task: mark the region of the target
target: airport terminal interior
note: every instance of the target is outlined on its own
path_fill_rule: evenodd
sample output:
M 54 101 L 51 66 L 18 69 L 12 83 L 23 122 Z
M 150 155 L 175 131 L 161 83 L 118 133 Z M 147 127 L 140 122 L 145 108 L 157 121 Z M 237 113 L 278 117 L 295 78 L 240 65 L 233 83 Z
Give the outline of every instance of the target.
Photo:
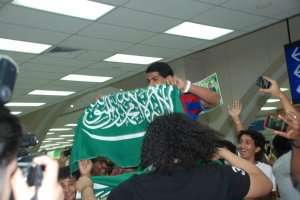
M 253 0 L 249 1 L 231 0 L 92 0 L 86 5 L 68 5 L 69 1 L 56 0 L 48 1 L 62 8 L 57 10 L 46 3 L 34 5 L 26 5 L 26 1 L 16 0 L 0 0 L 0 54 L 9 56 L 16 62 L 19 68 L 11 101 L 5 105 L 22 120 L 27 132 L 37 135 L 38 143 L 30 150 L 34 152 L 44 149 L 56 156 L 63 149 L 72 147 L 77 122 L 87 107 L 95 102 L 95 96 L 104 96 L 145 87 L 147 86 L 145 71 L 148 65 L 156 61 L 168 62 L 178 76 L 195 84 L 215 73 L 220 88 L 221 102 L 217 107 L 201 115 L 199 120 L 222 132 L 227 140 L 234 141 L 234 128 L 226 108 L 235 100 L 240 100 L 243 105 L 241 120 L 248 127 L 252 126 L 263 133 L 270 142 L 274 136 L 273 131 L 263 129 L 263 120 L 268 113 L 276 114 L 281 112 L 282 106 L 277 100 L 261 93 L 255 83 L 258 76 L 263 75 L 276 79 L 287 96 L 291 99 L 291 95 L 284 46 L 300 40 L 300 0 Z M 88 76 L 86 80 L 72 78 L 76 76 Z M 204 28 L 209 30 L 205 33 Z

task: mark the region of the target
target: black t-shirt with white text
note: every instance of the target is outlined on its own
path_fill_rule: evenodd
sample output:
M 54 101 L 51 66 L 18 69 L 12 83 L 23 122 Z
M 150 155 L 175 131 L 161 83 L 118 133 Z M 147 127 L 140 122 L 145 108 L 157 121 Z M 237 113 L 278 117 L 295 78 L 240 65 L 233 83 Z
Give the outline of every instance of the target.
M 250 176 L 244 171 L 231 165 L 222 165 L 213 164 L 209 165 L 201 165 L 191 169 L 187 170 L 180 167 L 175 168 L 171 176 L 154 172 L 141 175 L 135 175 L 112 190 L 107 200 L 184 200 L 186 199 L 191 200 L 227 200 L 245 197 L 249 190 L 250 186 Z

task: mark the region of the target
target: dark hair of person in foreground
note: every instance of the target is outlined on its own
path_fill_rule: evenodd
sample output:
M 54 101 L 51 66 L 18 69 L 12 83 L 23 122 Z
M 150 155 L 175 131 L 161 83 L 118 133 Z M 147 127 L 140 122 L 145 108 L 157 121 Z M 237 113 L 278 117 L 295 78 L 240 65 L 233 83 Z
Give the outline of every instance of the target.
M 211 159 L 216 149 L 215 144 L 217 133 L 206 125 L 201 125 L 196 121 L 190 120 L 185 114 L 173 113 L 175 114 L 166 115 L 157 117 L 153 122 L 151 122 L 147 129 L 147 133 L 144 138 L 141 157 L 142 157 L 142 166 L 152 166 L 155 170 L 164 173 L 170 173 L 174 167 L 179 165 L 185 168 L 190 168 L 196 165 L 197 161 L 201 160 L 204 162 Z M 186 127 L 190 127 L 187 130 Z
M 17 153 L 21 144 L 21 140 L 23 135 L 23 128 L 18 118 L 10 113 L 10 111 L 5 107 L 1 105 L 0 108 L 0 162 L 1 168 L 7 166 L 12 160 L 16 158 Z

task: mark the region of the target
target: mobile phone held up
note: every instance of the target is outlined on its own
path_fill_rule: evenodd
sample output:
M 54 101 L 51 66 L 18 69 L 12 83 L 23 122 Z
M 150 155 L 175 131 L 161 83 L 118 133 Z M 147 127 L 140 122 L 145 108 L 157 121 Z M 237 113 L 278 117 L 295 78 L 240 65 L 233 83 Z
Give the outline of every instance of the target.
M 64 153 L 64 156 L 69 156 L 71 153 L 71 149 L 67 149 L 69 150 L 66 150 L 62 153 Z
M 271 87 L 271 83 L 266 79 L 262 76 L 259 76 L 256 81 L 256 85 L 261 88 L 266 89 L 270 88 Z
M 288 124 L 287 124 L 277 116 L 270 114 L 266 116 L 264 122 L 264 127 L 267 128 L 274 130 L 280 131 L 282 132 L 286 132 L 287 130 Z

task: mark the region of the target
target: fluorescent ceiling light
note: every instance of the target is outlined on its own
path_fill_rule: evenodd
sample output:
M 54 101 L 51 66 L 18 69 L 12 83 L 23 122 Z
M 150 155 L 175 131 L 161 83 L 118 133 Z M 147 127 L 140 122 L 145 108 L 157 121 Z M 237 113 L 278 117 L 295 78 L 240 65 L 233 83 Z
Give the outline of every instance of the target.
M 286 88 L 280 88 L 281 91 L 288 91 L 290 89 Z
M 279 102 L 281 100 L 277 99 L 269 99 L 268 98 L 267 103 Z
M 52 141 L 47 141 L 45 140 L 41 143 L 48 143 Z
M 45 140 L 49 141 L 56 140 L 61 140 L 65 138 L 48 138 Z
M 135 55 L 121 54 L 116 54 L 110 57 L 105 59 L 104 61 L 113 62 L 127 63 L 134 64 L 149 64 L 157 61 L 163 59 L 163 58 L 154 57 L 140 56 Z
M 61 80 L 75 81 L 86 82 L 104 82 L 113 78 L 113 77 L 94 76 L 84 75 L 70 74 L 60 79 Z
M 42 52 L 51 47 L 51 45 L 49 45 L 37 43 L 28 42 L 15 40 L 0 38 L 0 49 L 3 50 L 21 52 L 38 54 Z
M 14 115 L 17 115 L 23 112 L 20 111 L 11 111 L 13 112 L 9 112 Z
M 70 142 L 56 142 L 59 144 L 70 144 Z
M 59 137 L 74 137 L 74 135 L 59 135 Z
M 11 102 L 6 104 L 5 105 L 5 106 L 12 107 L 36 107 L 41 106 L 47 103 L 31 103 L 15 102 Z
M 57 96 L 67 96 L 72 94 L 76 92 L 72 91 L 62 91 L 46 90 L 35 90 L 27 94 L 32 95 L 42 95 Z
M 67 131 L 73 129 L 71 128 L 54 128 L 50 129 L 50 131 Z
M 261 107 L 261 110 L 273 110 L 277 109 L 277 107 Z
M 52 135 L 56 133 L 53 132 L 47 132 L 47 135 Z
M 96 2 L 84 0 L 15 0 L 11 3 L 13 4 L 40 10 L 56 13 L 75 17 L 87 19 L 91 20 L 95 20 L 101 16 L 108 12 L 114 8 L 114 6 L 112 6 Z
M 67 124 L 64 126 L 71 127 L 76 127 L 78 125 L 76 124 Z
M 205 25 L 195 23 L 187 22 L 183 22 L 183 23 L 170 29 L 166 31 L 165 32 L 165 33 L 183 36 L 195 38 L 208 40 L 212 40 L 227 34 L 233 32 L 233 30 L 221 28 Z
M 75 140 L 68 140 L 66 141 L 72 142 Z
M 52 150 L 61 148 L 58 146 L 56 147 L 46 147 L 47 150 Z M 59 143 L 58 145 L 60 145 Z
M 55 144 L 57 143 L 53 144 L 48 144 L 42 145 L 45 147 L 56 146 L 60 144 Z M 50 140 L 49 142 L 51 142 Z

